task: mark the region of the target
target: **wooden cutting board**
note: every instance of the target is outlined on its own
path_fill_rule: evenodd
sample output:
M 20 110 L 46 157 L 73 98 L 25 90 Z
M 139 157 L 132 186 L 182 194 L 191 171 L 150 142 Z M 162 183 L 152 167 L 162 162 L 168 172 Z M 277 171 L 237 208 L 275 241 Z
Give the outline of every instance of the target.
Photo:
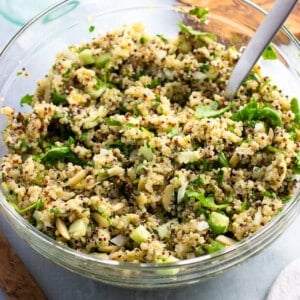
M 31 276 L 22 262 L 15 252 L 11 247 L 9 243 L 0 230 L 0 249 L 1 253 L 0 258 L 0 286 L 5 293 L 8 300 L 19 300 L 23 299 L 40 300 L 45 300 L 46 298 L 44 294 L 35 281 Z
M 298 2 L 293 10 L 291 14 L 288 18 L 285 24 L 290 31 L 300 40 L 300 3 L 298 0 Z M 254 0 L 252 1 L 259 5 L 264 9 L 267 11 L 270 9 L 275 1 L 273 0 Z

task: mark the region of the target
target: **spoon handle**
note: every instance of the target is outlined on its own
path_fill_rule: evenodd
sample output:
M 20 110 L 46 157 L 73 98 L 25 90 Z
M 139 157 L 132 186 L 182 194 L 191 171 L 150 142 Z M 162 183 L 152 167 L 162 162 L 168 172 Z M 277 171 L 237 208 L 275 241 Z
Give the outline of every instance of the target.
M 237 63 L 231 75 L 227 84 L 226 90 L 226 94 L 229 98 L 233 97 L 235 93 L 245 78 L 251 70 L 263 52 L 265 48 L 269 45 L 273 38 L 284 22 L 297 2 L 297 0 L 277 0 L 263 21 L 258 28 L 252 39 L 250 41 L 238 62 Z

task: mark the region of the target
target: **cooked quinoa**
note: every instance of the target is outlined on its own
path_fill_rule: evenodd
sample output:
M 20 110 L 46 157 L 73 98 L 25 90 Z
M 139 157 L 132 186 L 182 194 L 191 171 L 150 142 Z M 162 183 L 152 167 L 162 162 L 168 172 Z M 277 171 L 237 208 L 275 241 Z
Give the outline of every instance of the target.
M 3 107 L 0 111 L 7 116 L 7 127 L 2 133 L 9 152 L 1 161 L 1 185 L 11 205 L 26 219 L 44 233 L 59 242 L 77 250 L 104 258 L 125 262 L 168 262 L 195 257 L 220 250 L 254 233 L 279 213 L 295 191 L 296 183 L 295 175 L 300 166 L 299 135 L 300 114 L 297 99 L 288 97 L 267 77 L 263 77 L 257 65 L 248 76 L 232 101 L 226 99 L 224 92 L 228 78 L 241 53 L 233 47 L 226 47 L 216 41 L 214 35 L 194 31 L 181 23 L 178 37 L 171 39 L 147 34 L 140 23 L 110 32 L 83 45 L 72 45 L 57 55 L 55 63 L 45 78 L 39 81 L 34 95 L 26 95 L 21 102 L 31 104 L 31 113 L 16 112 L 13 108 Z

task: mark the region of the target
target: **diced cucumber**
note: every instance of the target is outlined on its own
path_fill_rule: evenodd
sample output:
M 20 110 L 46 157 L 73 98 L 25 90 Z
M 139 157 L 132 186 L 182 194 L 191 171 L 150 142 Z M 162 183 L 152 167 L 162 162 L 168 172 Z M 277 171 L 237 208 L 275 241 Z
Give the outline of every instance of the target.
M 69 230 L 69 234 L 75 239 L 80 239 L 78 238 L 82 237 L 86 235 L 87 228 L 87 225 L 83 219 L 76 219 L 70 226 L 68 232 Z
M 191 163 L 198 161 L 200 159 L 200 155 L 199 151 L 181 151 L 183 152 L 179 152 L 177 156 L 177 160 L 180 164 L 184 164 Z
M 94 63 L 95 61 L 94 56 L 93 58 L 92 50 L 90 49 L 84 49 L 83 51 L 79 53 L 79 56 L 84 66 L 85 65 L 89 65 Z
M 178 223 L 177 219 L 173 219 L 175 220 L 172 220 L 157 227 L 157 232 L 159 236 L 161 239 L 170 238 L 171 234 L 170 226 L 175 223 Z
M 152 149 L 145 141 L 144 146 L 142 146 L 139 150 L 139 154 L 143 156 L 147 161 L 152 161 L 153 159 L 154 154 Z
M 208 223 L 210 228 L 214 234 L 221 234 L 227 231 L 229 223 L 229 218 L 225 215 L 221 213 L 216 212 L 212 212 L 209 217 Z
M 109 53 L 102 53 L 98 55 L 95 58 L 95 64 L 97 68 L 104 68 L 108 63 L 111 59 L 111 54 Z
M 169 269 L 157 270 L 156 273 L 162 275 L 174 275 L 178 273 L 179 272 L 179 268 L 173 268 Z M 180 260 L 172 256 L 168 256 L 170 257 L 162 258 L 158 259 L 156 262 L 156 263 L 161 264 L 174 263 Z
M 202 246 L 206 251 L 206 252 L 210 254 L 213 253 L 217 252 L 221 250 L 225 247 L 222 243 L 220 243 L 214 240 L 213 240 L 208 244 L 203 244 Z
M 109 255 L 106 253 L 102 253 L 92 252 L 94 253 L 90 253 L 89 255 L 96 258 L 102 259 L 104 260 L 109 259 Z
M 140 225 L 131 232 L 130 237 L 130 238 L 138 244 L 139 244 L 146 241 L 151 237 L 151 233 L 142 225 Z

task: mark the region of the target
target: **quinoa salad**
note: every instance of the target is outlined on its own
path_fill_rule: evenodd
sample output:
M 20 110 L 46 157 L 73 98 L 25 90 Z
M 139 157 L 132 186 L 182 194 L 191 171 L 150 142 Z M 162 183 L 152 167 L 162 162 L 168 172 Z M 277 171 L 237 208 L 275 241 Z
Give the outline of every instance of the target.
M 21 113 L 10 107 L 1 107 L 1 113 L 7 116 L 7 125 L 2 134 L 9 151 L 1 160 L 1 188 L 7 199 L 17 212 L 42 232 L 59 242 L 77 250 L 105 259 L 137 263 L 152 263 L 173 262 L 216 252 L 230 246 L 256 232 L 278 214 L 292 197 L 297 185 L 296 176 L 300 168 L 299 139 L 300 113 L 297 99 L 287 96 L 267 77 L 263 76 L 259 66 L 255 66 L 231 101 L 226 99 L 224 91 L 231 72 L 241 53 L 234 47 L 225 47 L 210 33 L 197 31 L 183 24 L 179 24 L 179 35 L 173 38 L 148 34 L 141 24 L 133 24 L 113 31 L 80 45 L 72 45 L 57 55 L 54 64 L 45 77 L 38 81 L 34 95 L 24 95 L 20 104 L 32 106 L 30 113 Z M 268 52 L 274 54 L 270 45 Z

